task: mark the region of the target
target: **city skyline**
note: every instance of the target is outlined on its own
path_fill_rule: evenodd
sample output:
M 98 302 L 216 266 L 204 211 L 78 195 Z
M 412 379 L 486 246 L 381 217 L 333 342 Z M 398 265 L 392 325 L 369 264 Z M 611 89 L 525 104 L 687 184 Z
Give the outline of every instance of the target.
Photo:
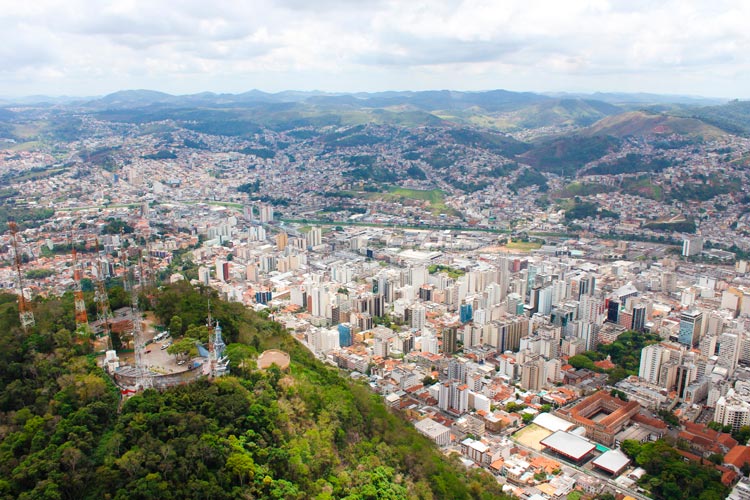
M 486 2 L 397 3 L 393 2 L 340 2 L 333 0 L 311 6 L 295 1 L 259 2 L 246 6 L 231 3 L 203 4 L 126 2 L 104 7 L 84 0 L 71 4 L 10 2 L 2 21 L 6 42 L 0 52 L 3 61 L 0 96 L 15 97 L 37 94 L 86 96 L 107 94 L 122 89 L 147 88 L 179 95 L 205 91 L 236 93 L 255 88 L 271 92 L 293 89 L 337 92 L 440 89 L 479 90 L 498 88 L 519 91 L 550 92 L 643 92 L 747 99 L 750 80 L 750 61 L 742 50 L 750 41 L 742 22 L 750 13 L 748 5 L 738 2 L 639 2 L 626 5 L 599 1 L 568 2 L 563 6 L 547 1 L 530 6 L 511 1 L 500 7 Z

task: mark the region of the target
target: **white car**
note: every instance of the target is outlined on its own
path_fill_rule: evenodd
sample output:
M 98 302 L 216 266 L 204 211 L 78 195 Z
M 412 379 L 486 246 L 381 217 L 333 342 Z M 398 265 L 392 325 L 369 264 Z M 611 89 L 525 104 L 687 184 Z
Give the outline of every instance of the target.
M 171 342 L 169 343 L 163 344 L 160 348 L 161 350 L 165 350 L 169 347 L 171 346 Z

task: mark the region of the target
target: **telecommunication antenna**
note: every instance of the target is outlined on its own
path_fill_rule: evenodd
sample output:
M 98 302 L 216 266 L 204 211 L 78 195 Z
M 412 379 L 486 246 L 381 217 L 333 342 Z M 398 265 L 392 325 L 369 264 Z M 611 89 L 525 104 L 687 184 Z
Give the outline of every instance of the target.
M 144 390 L 153 387 L 153 375 L 145 362 L 146 340 L 141 323 L 141 314 L 138 303 L 138 294 L 144 287 L 144 281 L 142 259 L 139 258 L 139 285 L 137 288 L 134 282 L 131 286 L 131 301 L 132 299 L 131 311 L 133 327 L 134 352 L 135 356 L 136 390 Z
M 111 327 L 110 322 L 113 317 L 105 284 L 104 273 L 102 266 L 103 252 L 99 253 L 98 240 L 95 240 L 95 248 L 98 259 L 96 262 L 95 291 L 94 299 L 97 306 L 97 320 L 102 327 L 105 335 L 107 336 L 109 345 L 114 349 L 114 345 L 112 341 Z
M 75 285 L 74 292 L 75 318 L 77 332 L 81 333 L 88 330 L 88 318 L 81 283 L 82 273 L 77 260 L 77 250 L 75 246 L 75 242 L 72 236 L 72 229 L 71 232 L 71 242 L 73 266 L 73 276 Z
M 20 322 L 23 330 L 27 333 L 29 328 L 35 326 L 35 320 L 31 306 L 24 294 L 24 284 L 21 263 L 21 254 L 19 250 L 18 237 L 17 235 L 18 229 L 16 222 L 9 222 L 8 226 L 10 230 L 14 254 L 14 260 L 17 276 L 16 282 L 18 289 L 18 305 Z

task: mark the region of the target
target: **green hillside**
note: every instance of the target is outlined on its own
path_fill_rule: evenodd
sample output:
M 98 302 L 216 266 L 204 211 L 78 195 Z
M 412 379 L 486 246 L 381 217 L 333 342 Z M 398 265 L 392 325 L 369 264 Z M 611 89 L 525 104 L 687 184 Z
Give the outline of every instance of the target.
M 87 341 L 78 341 L 70 335 L 72 315 L 64 312 L 71 300 L 50 299 L 34 304 L 38 324 L 45 325 L 26 334 L 19 329 L 14 295 L 0 294 L 0 498 L 26 500 L 74 498 L 89 499 L 224 499 L 247 498 L 292 499 L 435 499 L 504 498 L 495 479 L 484 473 L 466 471 L 458 462 L 444 458 L 433 445 L 399 417 L 390 413 L 365 384 L 354 382 L 316 360 L 279 325 L 237 304 L 222 303 L 213 292 L 182 283 L 157 293 L 155 314 L 161 319 L 179 316 L 185 328 L 202 323 L 209 296 L 213 313 L 224 327 L 234 374 L 212 382 L 206 380 L 164 391 L 147 390 L 120 405 L 118 389 L 96 365 Z M 288 374 L 273 368 L 265 372 L 253 369 L 256 353 L 271 346 L 289 351 L 293 360 Z
M 725 132 L 698 119 L 672 116 L 659 113 L 652 113 L 641 111 L 634 111 L 611 116 L 603 119 L 593 125 L 582 134 L 589 136 L 599 136 L 606 135 L 621 138 L 630 136 L 681 135 L 697 139 L 713 139 L 724 136 Z

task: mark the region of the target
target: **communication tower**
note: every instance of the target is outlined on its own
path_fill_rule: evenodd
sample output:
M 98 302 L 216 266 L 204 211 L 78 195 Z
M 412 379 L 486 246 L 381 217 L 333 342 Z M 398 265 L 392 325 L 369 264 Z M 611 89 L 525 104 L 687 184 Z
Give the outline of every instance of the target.
M 141 314 L 138 303 L 138 294 L 144 287 L 144 279 L 142 263 L 142 259 L 139 259 L 139 286 L 131 285 L 131 298 L 132 302 L 131 311 L 133 326 L 133 337 L 134 343 L 136 390 L 144 390 L 153 387 L 153 374 L 145 362 L 145 358 L 146 344 L 147 340 L 142 328 L 141 321 Z
M 97 322 L 101 325 L 102 329 L 108 340 L 109 345 L 113 350 L 114 347 L 111 336 L 111 327 L 110 322 L 113 317 L 105 284 L 104 274 L 101 268 L 100 258 L 96 264 L 97 266 L 95 278 L 95 291 L 94 300 L 97 306 Z M 101 259 L 104 253 L 98 251 L 98 239 L 95 243 L 97 254 Z
M 18 305 L 20 322 L 24 332 L 28 332 L 28 328 L 35 326 L 35 320 L 31 306 L 24 294 L 24 287 L 23 276 L 21 266 L 21 254 L 19 250 L 18 237 L 17 232 L 18 230 L 16 222 L 9 222 L 8 226 L 10 230 L 14 254 L 14 260 L 17 276 L 16 282 L 18 289 Z
M 75 285 L 74 293 L 75 315 L 76 329 L 79 333 L 88 329 L 88 317 L 81 284 L 82 273 L 77 260 L 77 252 L 74 241 L 72 243 L 73 274 Z

